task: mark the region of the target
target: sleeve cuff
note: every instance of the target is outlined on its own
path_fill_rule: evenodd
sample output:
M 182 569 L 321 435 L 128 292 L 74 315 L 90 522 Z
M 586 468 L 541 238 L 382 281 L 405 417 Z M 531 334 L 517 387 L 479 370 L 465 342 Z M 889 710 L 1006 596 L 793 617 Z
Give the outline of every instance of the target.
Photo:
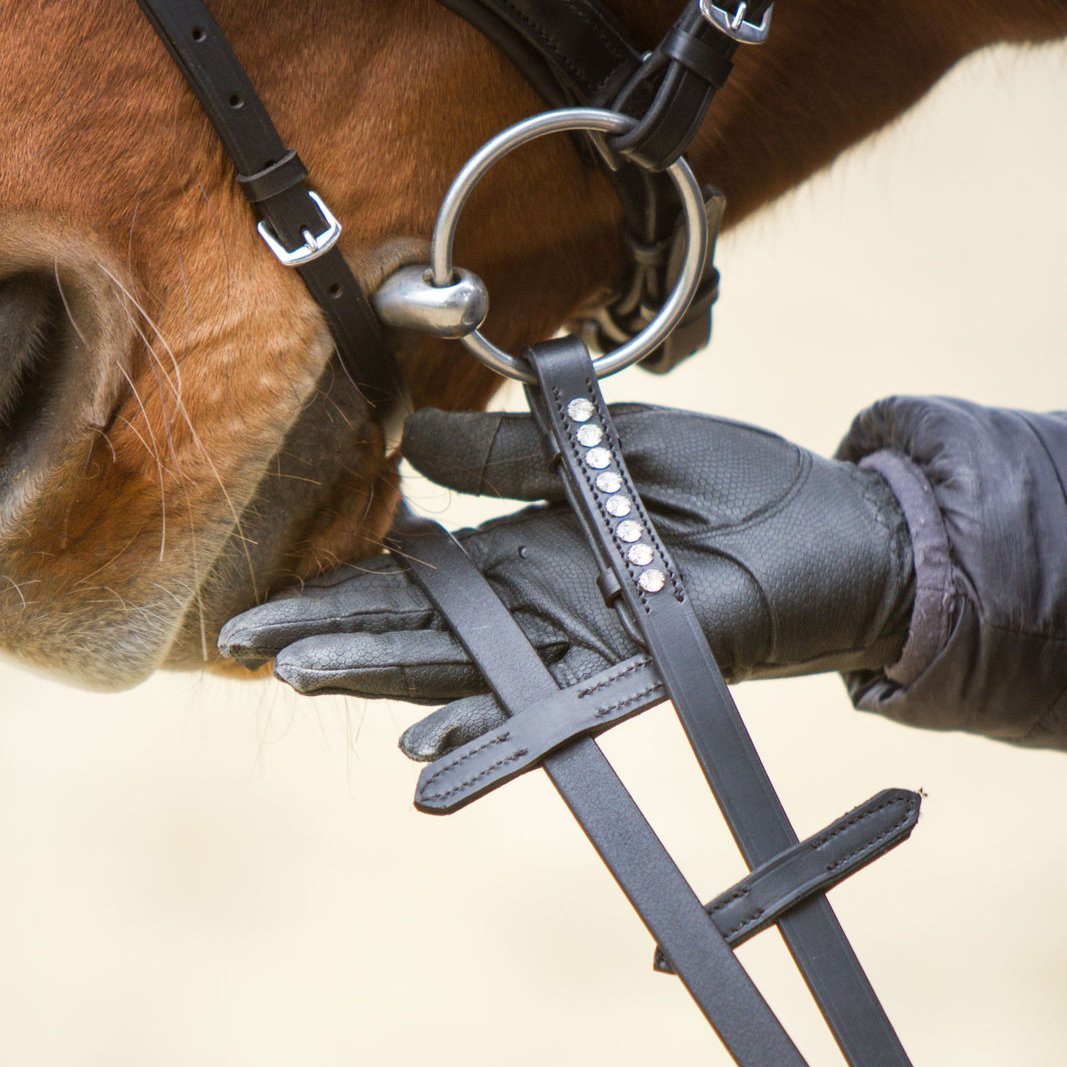
M 903 688 L 913 683 L 947 644 L 951 631 L 955 596 L 947 533 L 931 485 L 919 467 L 903 454 L 892 449 L 881 449 L 866 456 L 858 463 L 861 468 L 875 471 L 884 478 L 898 499 L 911 537 L 915 574 L 915 596 L 908 637 L 899 660 L 883 670 L 886 679 Z

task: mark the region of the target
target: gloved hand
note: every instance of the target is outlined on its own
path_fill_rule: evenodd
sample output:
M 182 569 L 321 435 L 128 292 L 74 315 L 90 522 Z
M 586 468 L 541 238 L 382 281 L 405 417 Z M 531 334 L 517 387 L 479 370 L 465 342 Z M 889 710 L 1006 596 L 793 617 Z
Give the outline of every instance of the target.
M 613 411 L 627 462 L 653 521 L 679 567 L 695 610 L 727 680 L 884 666 L 896 661 L 906 636 L 914 591 L 910 536 L 896 498 L 881 476 L 848 463 L 820 458 L 766 431 L 720 419 L 669 409 L 619 404 Z M 390 557 L 380 557 L 341 569 L 238 616 L 223 627 L 221 651 L 252 667 L 275 657 L 275 674 L 302 693 L 335 692 L 429 703 L 453 702 L 406 731 L 401 746 L 412 759 L 432 760 L 498 724 L 504 717 L 481 677 L 401 563 Z M 572 684 L 637 652 L 615 614 L 600 598 L 593 559 L 563 498 L 559 478 L 546 464 L 540 433 L 528 415 L 423 411 L 407 420 L 403 449 L 412 464 L 431 479 L 459 491 L 549 502 L 456 534 L 562 684 Z

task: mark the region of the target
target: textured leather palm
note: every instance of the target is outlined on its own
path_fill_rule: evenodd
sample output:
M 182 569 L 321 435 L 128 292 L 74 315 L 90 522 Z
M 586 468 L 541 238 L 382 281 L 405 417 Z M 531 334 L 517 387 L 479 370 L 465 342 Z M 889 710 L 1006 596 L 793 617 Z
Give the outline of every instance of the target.
M 728 679 L 892 663 L 906 636 L 912 596 L 911 542 L 897 500 L 879 475 L 818 457 L 774 435 L 752 427 L 680 411 L 620 406 L 614 412 L 628 463 L 652 517 L 679 565 L 700 622 Z M 593 563 L 568 509 L 550 506 L 528 510 L 459 536 L 538 647 L 554 658 L 569 650 L 558 671 L 566 681 L 632 654 L 635 648 L 611 611 L 602 605 L 592 584 Z M 534 461 L 537 446 L 533 426 L 524 416 L 448 416 L 428 411 L 409 420 L 407 455 L 425 474 L 460 490 L 521 496 L 559 494 L 553 474 Z M 495 423 L 497 427 L 482 463 L 470 464 L 470 457 Z M 589 662 L 577 652 L 583 648 L 595 655 Z

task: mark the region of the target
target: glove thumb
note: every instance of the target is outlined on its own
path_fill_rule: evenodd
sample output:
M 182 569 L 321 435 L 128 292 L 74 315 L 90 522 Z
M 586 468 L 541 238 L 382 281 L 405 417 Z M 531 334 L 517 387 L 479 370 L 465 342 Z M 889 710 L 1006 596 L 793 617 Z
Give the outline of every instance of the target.
M 399 744 L 401 749 L 408 758 L 420 762 L 432 762 L 453 749 L 478 737 L 506 721 L 506 715 L 491 694 L 479 694 L 452 702 L 414 724 L 403 733 Z

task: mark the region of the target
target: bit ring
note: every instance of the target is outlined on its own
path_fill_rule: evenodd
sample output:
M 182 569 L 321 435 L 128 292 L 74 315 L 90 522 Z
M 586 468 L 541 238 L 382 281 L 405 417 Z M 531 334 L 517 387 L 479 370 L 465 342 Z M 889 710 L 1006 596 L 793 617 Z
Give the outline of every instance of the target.
M 620 134 L 633 128 L 636 120 L 616 112 L 591 108 L 570 108 L 544 113 L 514 124 L 489 141 L 471 157 L 451 184 L 438 213 L 431 242 L 432 285 L 446 286 L 454 283 L 453 245 L 460 214 L 475 186 L 494 164 L 518 147 L 549 134 L 578 131 Z M 626 368 L 654 351 L 680 322 L 699 289 L 707 252 L 708 229 L 701 189 L 687 162 L 681 157 L 667 169 L 682 204 L 686 241 L 685 252 L 677 283 L 655 317 L 646 328 L 619 347 L 593 360 L 598 378 Z M 478 329 L 460 339 L 476 358 L 506 377 L 529 383 L 536 379 L 524 360 L 509 354 L 490 342 Z

